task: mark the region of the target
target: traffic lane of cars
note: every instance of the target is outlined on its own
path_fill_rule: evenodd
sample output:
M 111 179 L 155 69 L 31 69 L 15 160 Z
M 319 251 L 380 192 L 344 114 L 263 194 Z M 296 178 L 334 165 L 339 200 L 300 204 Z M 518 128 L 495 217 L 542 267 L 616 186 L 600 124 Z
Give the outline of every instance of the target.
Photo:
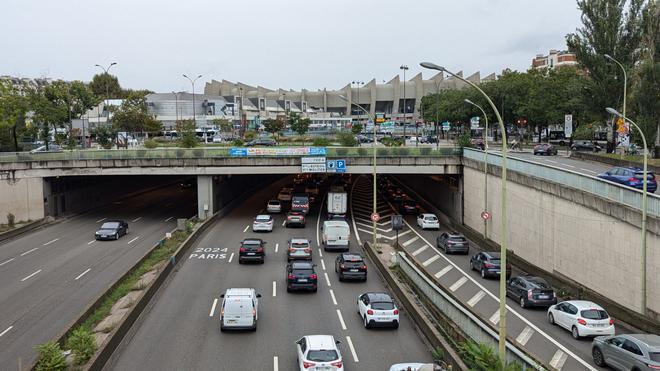
M 595 176 L 611 168 L 611 166 L 606 164 L 602 164 L 595 162 L 566 157 L 565 152 L 559 149 L 559 155 L 555 156 L 536 156 L 532 153 L 524 152 L 513 152 L 509 151 L 506 155 L 513 157 L 557 167 L 591 176 Z

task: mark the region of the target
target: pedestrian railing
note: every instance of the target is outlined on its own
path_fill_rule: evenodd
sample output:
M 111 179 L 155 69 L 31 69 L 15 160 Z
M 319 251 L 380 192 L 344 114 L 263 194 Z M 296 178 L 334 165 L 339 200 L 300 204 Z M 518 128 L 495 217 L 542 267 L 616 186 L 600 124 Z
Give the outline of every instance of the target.
M 518 158 L 507 157 L 507 169 L 513 171 L 539 178 L 590 193 L 603 198 L 637 209 L 641 210 L 643 191 L 628 187 L 593 176 Z M 648 193 L 647 213 L 656 217 L 660 216 L 660 196 Z M 484 158 L 484 151 L 468 148 L 463 148 L 463 157 L 482 162 Z M 487 159 L 489 164 L 501 167 L 502 163 L 502 154 L 489 152 Z

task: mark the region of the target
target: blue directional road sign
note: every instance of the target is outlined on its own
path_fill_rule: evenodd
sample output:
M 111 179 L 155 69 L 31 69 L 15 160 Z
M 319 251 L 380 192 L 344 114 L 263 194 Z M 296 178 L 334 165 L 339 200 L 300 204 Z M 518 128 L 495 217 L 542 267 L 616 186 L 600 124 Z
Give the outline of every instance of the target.
M 339 160 L 336 160 L 336 172 L 339 173 L 345 173 L 346 171 L 346 161 L 343 159 Z
M 327 160 L 326 165 L 326 172 L 331 173 L 337 172 L 336 171 L 336 160 Z

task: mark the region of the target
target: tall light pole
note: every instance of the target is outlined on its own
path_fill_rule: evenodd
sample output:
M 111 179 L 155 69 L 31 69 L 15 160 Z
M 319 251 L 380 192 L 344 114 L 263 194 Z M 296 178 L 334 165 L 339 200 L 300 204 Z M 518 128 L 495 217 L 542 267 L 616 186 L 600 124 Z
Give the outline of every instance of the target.
M 108 119 L 109 117 L 109 82 L 107 78 L 111 77 L 110 76 L 108 71 L 109 71 L 112 66 L 117 65 L 116 61 L 111 63 L 109 64 L 107 68 L 104 67 L 98 64 L 95 64 L 95 66 L 101 68 L 107 76 L 106 81 L 106 102 L 105 104 L 108 111 Z M 108 121 L 106 121 L 107 125 Z
M 360 98 L 359 100 L 360 91 L 360 87 L 361 83 L 363 86 L 364 82 L 360 81 L 352 81 L 352 84 L 355 84 L 357 88 L 357 104 L 360 104 Z M 358 114 L 358 120 L 357 118 L 358 124 L 360 121 L 360 114 Z M 352 115 L 352 107 L 351 109 L 351 117 Z
M 440 83 L 436 80 L 434 80 L 434 82 L 436 89 L 436 126 L 435 130 L 436 138 L 436 148 L 439 149 L 439 124 L 440 126 L 439 119 L 439 106 L 440 102 L 439 87 Z
M 403 131 L 404 146 L 405 146 L 406 138 L 406 110 L 407 112 L 406 105 L 406 71 L 410 68 L 406 65 L 401 65 L 400 68 L 403 72 L 403 117 L 404 115 L 403 126 L 404 126 Z
M 502 362 L 505 363 L 506 349 L 506 265 L 506 260 L 508 240 L 507 225 L 506 200 L 507 167 L 506 162 L 507 157 L 506 132 L 502 118 L 497 108 L 488 95 L 474 83 L 456 74 L 445 69 L 445 68 L 429 62 L 423 62 L 419 64 L 425 68 L 445 72 L 454 77 L 468 84 L 480 92 L 488 102 L 495 113 L 502 133 L 502 155 L 501 186 L 501 240 L 500 244 L 501 248 L 501 261 L 499 293 L 499 355 Z
M 178 107 L 178 93 L 174 91 L 172 91 L 172 95 L 173 93 L 175 97 L 175 124 L 179 121 L 178 112 L 179 114 Z
M 376 159 L 377 161 L 376 152 L 376 136 L 377 132 L 375 119 L 368 110 L 366 110 L 363 106 L 354 103 L 343 95 L 339 95 L 340 98 L 348 102 L 351 106 L 354 105 L 366 113 L 369 118 L 373 124 L 373 140 L 372 144 L 373 158 L 373 209 L 372 214 L 377 214 L 377 170 Z M 372 246 L 377 250 L 375 251 L 379 251 L 377 244 L 377 228 L 376 221 L 372 219 Z
M 624 80 L 623 91 L 623 110 L 622 115 L 620 115 L 625 121 L 626 113 L 626 107 L 627 85 L 627 77 L 626 70 L 622 63 L 621 63 L 610 55 L 608 54 L 604 54 L 604 57 L 612 61 L 618 65 L 621 69 L 623 73 Z M 616 139 L 615 141 L 615 148 L 616 146 Z
M 195 79 L 192 79 L 185 74 L 181 75 L 191 82 L 192 88 L 192 95 L 193 103 L 192 101 L 193 111 L 193 122 L 195 125 L 195 129 L 196 127 L 196 116 L 195 97 L 195 83 L 198 79 L 202 77 L 202 74 L 198 75 Z
M 488 185 L 488 173 L 487 175 L 488 162 L 487 158 L 488 154 L 487 131 L 488 131 L 488 117 L 482 107 L 468 99 L 464 99 L 465 103 L 472 105 L 478 108 L 482 113 L 484 117 L 485 121 L 485 128 L 483 137 L 484 145 L 484 212 L 487 211 L 487 201 L 488 191 L 487 193 Z M 487 240 L 487 219 L 484 219 L 484 227 L 483 238 Z
M 647 311 L 646 295 L 647 293 L 646 287 L 647 275 L 646 263 L 647 257 L 646 230 L 647 218 L 647 188 L 648 178 L 647 165 L 648 153 L 647 142 L 644 133 L 638 125 L 623 114 L 612 108 L 608 107 L 606 111 L 621 118 L 630 123 L 637 129 L 642 139 L 644 148 L 643 159 L 643 165 L 642 212 L 641 231 L 642 235 L 641 260 L 641 270 L 642 274 L 641 291 L 641 306 L 642 314 L 646 315 Z

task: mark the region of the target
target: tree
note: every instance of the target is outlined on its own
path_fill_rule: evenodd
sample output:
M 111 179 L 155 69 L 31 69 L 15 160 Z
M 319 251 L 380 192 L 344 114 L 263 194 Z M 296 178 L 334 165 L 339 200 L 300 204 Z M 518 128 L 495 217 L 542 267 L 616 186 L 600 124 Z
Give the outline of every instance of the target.
M 155 116 L 148 112 L 146 101 L 146 97 L 140 93 L 132 92 L 113 113 L 113 125 L 117 131 L 156 133 L 162 131 L 162 124 Z
M 101 145 L 104 149 L 110 149 L 116 135 L 116 132 L 112 126 L 106 125 L 103 125 L 92 128 L 90 132 L 95 138 L 97 143 Z
M 180 146 L 184 148 L 190 148 L 198 146 L 198 139 L 197 139 L 195 122 L 190 119 L 186 120 L 181 120 L 177 121 L 176 126 L 180 139 Z
M 22 135 L 26 130 L 25 116 L 29 108 L 29 101 L 27 93 L 28 86 L 15 87 L 9 80 L 0 80 L 0 150 L 10 147 L 12 142 L 14 151 L 19 151 L 18 142 L 18 137 Z
M 104 72 L 104 73 L 94 75 L 91 82 L 89 83 L 89 87 L 96 96 L 106 99 L 118 98 L 124 96 L 124 94 L 117 77 Z
M 360 123 L 356 123 L 352 125 L 351 132 L 356 135 L 361 133 L 363 129 L 363 125 Z
M 264 120 L 263 124 L 265 131 L 275 135 L 284 129 L 285 125 L 284 121 L 283 121 L 279 119 L 272 119 L 271 118 Z
M 232 132 L 233 128 L 231 123 L 228 119 L 222 118 L 217 118 L 219 119 L 214 119 L 212 120 L 213 124 L 219 127 L 221 132 Z
M 50 84 L 31 92 L 30 102 L 34 112 L 33 119 L 39 126 L 40 136 L 48 149 L 49 145 L 52 125 L 52 132 L 56 143 L 60 144 L 61 140 L 61 136 L 58 131 L 59 128 L 63 128 L 65 124 L 69 121 L 70 114 L 69 109 L 69 88 L 66 82 L 60 81 L 56 81 Z
M 300 118 L 299 114 L 294 113 L 290 113 L 288 117 L 288 124 L 290 128 L 294 131 L 300 136 L 302 137 L 303 141 L 304 146 L 304 136 L 307 132 L 309 128 L 311 121 L 309 118 Z

